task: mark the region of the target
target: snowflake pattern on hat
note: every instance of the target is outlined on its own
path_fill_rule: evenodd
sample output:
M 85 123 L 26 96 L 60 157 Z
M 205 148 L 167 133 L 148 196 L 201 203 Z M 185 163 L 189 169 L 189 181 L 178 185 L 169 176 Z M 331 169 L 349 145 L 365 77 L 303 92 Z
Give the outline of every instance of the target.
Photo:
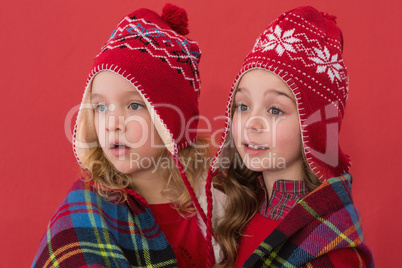
M 276 24 L 275 30 L 270 29 L 269 33 L 266 35 L 267 39 L 259 39 L 256 44 L 255 49 L 256 50 L 262 49 L 262 52 L 275 49 L 280 57 L 285 51 L 289 51 L 295 53 L 296 51 L 292 44 L 302 41 L 301 40 L 293 36 L 295 29 L 287 30 L 282 35 L 282 30 L 280 26 Z
M 317 64 L 317 68 L 316 72 L 321 73 L 326 72 L 330 78 L 332 83 L 334 81 L 334 77 L 341 81 L 341 75 L 340 77 L 339 71 L 343 68 L 342 63 L 343 65 L 343 60 L 338 60 L 338 54 L 335 54 L 331 56 L 329 51 L 327 47 L 324 47 L 324 51 L 322 51 L 316 48 L 313 49 L 316 53 L 316 57 L 310 57 L 308 58 Z
M 253 52 L 259 51 L 263 53 L 269 50 L 274 50 L 278 56 L 283 56 L 284 53 L 293 60 L 302 60 L 306 67 L 312 67 L 316 69 L 316 73 L 326 73 L 331 81 L 334 82 L 335 78 L 340 81 L 345 77 L 340 75 L 340 70 L 344 69 L 344 64 L 342 59 L 338 59 L 338 54 L 334 54 L 331 56 L 327 47 L 325 46 L 321 48 L 322 45 L 315 39 L 309 39 L 304 32 L 295 32 L 296 28 L 291 29 L 284 31 L 279 25 L 275 25 L 275 28 L 271 27 L 262 34 L 257 40 L 252 51 Z M 316 47 L 310 47 L 303 45 L 306 42 L 315 44 Z M 307 63 L 306 58 L 311 61 Z

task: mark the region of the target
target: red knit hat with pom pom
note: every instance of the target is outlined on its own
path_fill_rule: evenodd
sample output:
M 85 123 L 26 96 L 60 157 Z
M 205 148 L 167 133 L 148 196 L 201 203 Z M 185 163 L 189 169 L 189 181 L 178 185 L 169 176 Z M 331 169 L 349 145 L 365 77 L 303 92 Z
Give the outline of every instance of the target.
M 282 14 L 267 27 L 257 39 L 255 45 L 244 61 L 240 71 L 235 80 L 229 98 L 227 116 L 230 117 L 231 102 L 238 84 L 242 76 L 247 72 L 254 69 L 262 69 L 272 72 L 282 79 L 292 91 L 297 102 L 304 152 L 310 167 L 320 180 L 324 181 L 332 177 L 341 175 L 349 171 L 350 165 L 350 158 L 343 153 L 339 145 L 338 135 L 345 109 L 348 92 L 348 75 L 345 63 L 342 58 L 343 44 L 342 32 L 336 24 L 336 17 L 319 11 L 309 6 L 303 6 Z M 230 122 L 229 118 L 226 124 L 228 130 Z M 216 169 L 217 161 L 215 160 L 213 169 Z M 227 138 L 225 133 L 223 139 Z
M 143 97 L 158 132 L 171 154 L 177 155 L 178 151 L 195 142 L 197 134 L 198 117 L 199 113 L 198 106 L 198 97 L 200 93 L 200 81 L 198 68 L 201 52 L 197 43 L 185 37 L 189 32 L 187 28 L 188 20 L 185 10 L 167 3 L 163 9 L 162 17 L 152 10 L 143 8 L 136 10 L 122 19 L 109 39 L 96 57 L 88 78 L 86 90 L 81 108 L 85 110 L 83 105 L 90 102 L 88 93 L 94 76 L 101 71 L 109 71 L 119 74 L 130 82 Z M 75 139 L 75 148 L 80 159 L 79 150 L 87 144 L 92 142 L 96 137 L 84 135 L 78 130 Z M 77 128 L 81 127 L 83 122 L 78 114 Z

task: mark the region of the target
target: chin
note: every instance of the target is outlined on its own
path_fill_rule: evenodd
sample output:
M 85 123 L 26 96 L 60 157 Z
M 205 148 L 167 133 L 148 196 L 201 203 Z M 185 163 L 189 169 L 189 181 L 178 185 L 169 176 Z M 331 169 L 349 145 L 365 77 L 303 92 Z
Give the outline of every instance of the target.
M 123 174 L 128 175 L 135 173 L 137 170 L 138 172 L 138 168 L 134 166 L 132 167 L 128 166 L 130 165 L 128 164 L 124 165 L 114 165 L 114 166 L 119 172 Z
M 255 165 L 250 165 L 249 163 L 245 163 L 245 166 L 250 170 L 254 172 L 261 172 L 266 170 L 266 168 L 264 169 L 263 167 Z
M 285 159 L 279 158 L 280 159 L 271 158 L 267 158 L 263 159 L 261 158 L 256 161 L 252 159 L 250 159 L 250 161 L 245 162 L 246 167 L 252 171 L 257 172 L 272 171 L 281 170 L 286 168 L 286 163 Z

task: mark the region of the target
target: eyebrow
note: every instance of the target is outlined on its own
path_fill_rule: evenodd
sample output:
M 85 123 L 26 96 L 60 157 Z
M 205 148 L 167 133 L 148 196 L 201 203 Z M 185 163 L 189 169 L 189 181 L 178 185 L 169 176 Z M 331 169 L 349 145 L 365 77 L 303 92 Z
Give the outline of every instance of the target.
M 138 96 L 142 98 L 141 94 L 137 91 L 133 91 L 129 90 L 131 91 L 127 91 L 122 94 L 125 96 Z M 105 97 L 101 94 L 97 93 L 91 93 L 91 99 L 96 98 L 100 98 Z
M 287 94 L 283 92 L 278 91 L 273 89 L 274 90 L 270 90 L 276 93 L 278 95 L 282 95 L 287 97 L 293 101 L 295 101 L 291 98 L 292 97 Z
M 240 87 L 236 89 L 234 93 L 235 94 L 239 93 L 240 92 L 244 94 L 244 93 L 248 94 L 247 88 L 244 92 L 242 87 L 241 89 Z
M 92 100 L 94 98 L 100 98 L 104 96 L 100 94 L 96 94 L 96 92 L 94 95 L 92 92 L 90 96 Z
M 283 92 L 279 91 L 275 89 L 268 89 L 264 94 L 264 96 L 269 93 L 273 92 L 277 94 L 278 95 L 282 95 L 287 97 L 291 100 L 294 101 L 289 95 Z M 248 94 L 248 90 L 245 88 L 237 88 L 237 89 L 236 93 L 241 92 L 244 94 L 244 93 Z M 244 91 L 241 90 L 245 89 L 244 90 Z

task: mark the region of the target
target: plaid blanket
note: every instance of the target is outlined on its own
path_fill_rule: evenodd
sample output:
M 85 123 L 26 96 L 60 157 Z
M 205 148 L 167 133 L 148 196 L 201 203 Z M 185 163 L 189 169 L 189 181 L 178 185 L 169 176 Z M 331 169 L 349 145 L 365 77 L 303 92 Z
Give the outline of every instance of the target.
M 129 195 L 127 203 L 121 204 L 113 204 L 104 200 L 94 191 L 90 185 L 79 180 L 72 187 L 66 198 L 50 221 L 47 231 L 42 240 L 38 252 L 31 267 L 157 267 L 178 267 L 173 250 L 156 223 L 153 216 L 144 199 L 140 196 Z
M 351 192 L 351 177 L 349 173 L 343 176 L 329 179 L 314 191 L 303 198 L 297 204 L 281 222 L 273 232 L 265 239 L 244 264 L 243 267 L 369 267 L 375 267 L 372 253 L 364 242 L 359 213 L 353 204 Z

